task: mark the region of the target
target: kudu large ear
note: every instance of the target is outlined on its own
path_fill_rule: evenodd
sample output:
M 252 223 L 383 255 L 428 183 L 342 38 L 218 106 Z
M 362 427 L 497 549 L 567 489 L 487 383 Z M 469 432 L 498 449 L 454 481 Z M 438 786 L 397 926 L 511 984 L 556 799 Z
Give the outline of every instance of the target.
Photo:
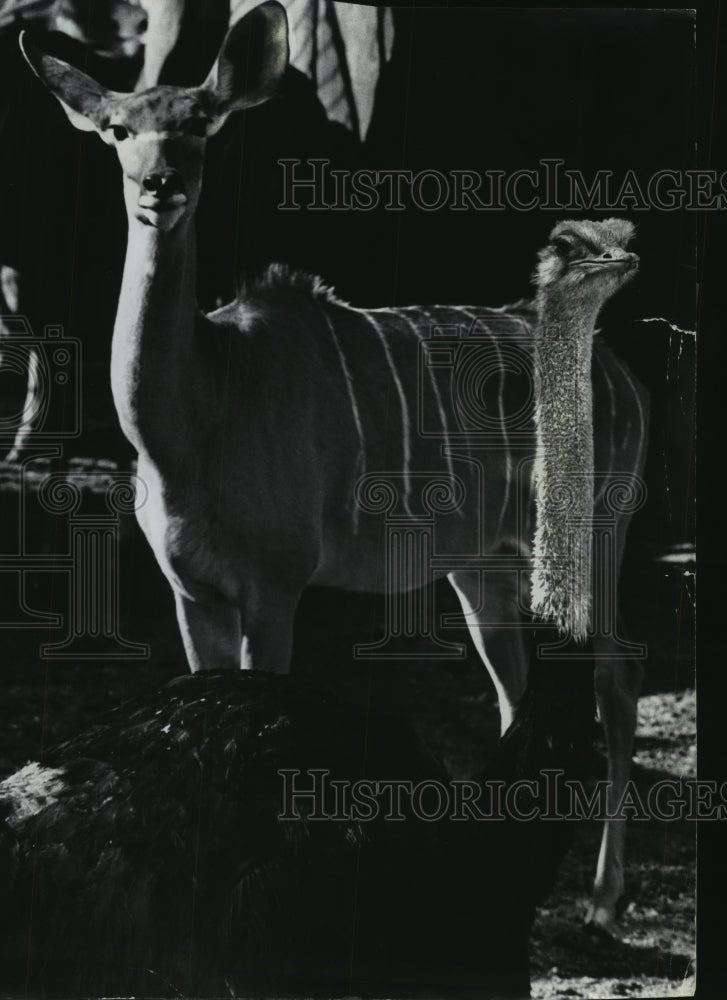
M 212 96 L 214 104 L 214 117 L 208 131 L 211 135 L 220 129 L 231 112 L 264 103 L 273 95 L 287 68 L 289 56 L 288 26 L 285 8 L 275 0 L 268 0 L 255 8 L 233 25 L 226 35 L 216 62 L 203 86 Z
M 100 130 L 101 108 L 109 92 L 90 77 L 62 60 L 44 53 L 30 40 L 26 31 L 22 31 L 19 39 L 21 51 L 34 73 L 61 103 L 71 123 L 77 128 L 84 131 Z

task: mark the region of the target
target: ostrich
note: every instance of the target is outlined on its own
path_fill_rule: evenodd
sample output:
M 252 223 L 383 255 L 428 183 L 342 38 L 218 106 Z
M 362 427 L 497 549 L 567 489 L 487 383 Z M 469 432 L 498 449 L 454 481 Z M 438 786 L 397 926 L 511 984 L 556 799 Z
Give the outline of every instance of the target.
M 596 321 L 605 302 L 637 273 L 639 257 L 626 249 L 634 234 L 634 226 L 626 220 L 614 218 L 603 221 L 562 221 L 552 231 L 548 245 L 539 252 L 535 276 L 537 317 L 535 363 L 535 419 L 537 446 L 535 469 L 536 516 L 531 599 L 532 610 L 583 640 L 592 621 L 594 626 L 595 678 L 599 714 L 606 733 L 608 748 L 608 811 L 613 817 L 629 776 L 643 668 L 639 660 L 624 660 L 613 630 L 598 624 L 613 597 L 611 591 L 621 564 L 629 518 L 609 507 L 607 495 L 615 454 L 615 434 L 621 436 L 618 467 L 627 475 L 626 492 L 638 492 L 637 478 L 643 472 L 648 404 L 646 393 L 597 336 Z M 624 819 L 606 819 L 587 922 L 597 931 L 611 932 L 615 915 L 624 898 L 623 856 L 626 829 Z M 612 566 L 591 566 L 591 529 L 594 517 L 606 518 L 613 525 Z M 610 400 L 611 420 L 599 419 L 600 432 L 594 434 L 594 379 L 601 379 L 599 406 Z M 621 414 L 617 412 L 622 401 L 613 381 L 618 373 L 632 389 L 632 406 Z M 595 493 L 594 453 L 603 486 Z M 611 434 L 610 444 L 603 440 L 606 430 Z

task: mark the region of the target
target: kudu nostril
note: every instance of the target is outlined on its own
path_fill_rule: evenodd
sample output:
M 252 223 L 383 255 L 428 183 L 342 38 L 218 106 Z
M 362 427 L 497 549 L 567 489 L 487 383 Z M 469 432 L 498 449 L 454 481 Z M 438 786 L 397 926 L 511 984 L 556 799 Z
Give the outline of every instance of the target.
M 169 170 L 164 172 L 158 172 L 147 174 L 143 179 L 142 184 L 145 190 L 155 195 L 160 198 L 167 198 L 181 190 L 181 178 L 177 171 L 173 170 Z

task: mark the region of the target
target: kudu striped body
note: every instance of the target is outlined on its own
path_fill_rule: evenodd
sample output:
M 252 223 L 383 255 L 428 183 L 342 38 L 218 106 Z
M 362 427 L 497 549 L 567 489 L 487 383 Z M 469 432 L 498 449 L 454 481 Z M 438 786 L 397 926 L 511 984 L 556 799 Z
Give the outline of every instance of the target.
M 533 531 L 532 476 L 536 445 L 532 372 L 537 349 L 533 331 L 541 319 L 533 303 L 498 310 L 442 306 L 364 310 L 345 305 L 315 279 L 275 267 L 231 304 L 205 317 L 196 306 L 194 216 L 201 184 L 204 144 L 232 111 L 260 103 L 273 93 L 287 62 L 286 21 L 279 3 L 259 5 L 231 29 L 208 80 L 199 88 L 156 87 L 140 94 L 118 95 L 25 43 L 25 53 L 35 72 L 63 102 L 74 125 L 97 131 L 118 149 L 130 232 L 112 350 L 112 387 L 122 429 L 139 454 L 138 470 L 150 497 L 137 515 L 175 595 L 178 619 L 191 669 L 248 667 L 288 671 L 295 611 L 303 589 L 312 584 L 379 592 L 387 587 L 381 517 L 359 502 L 366 476 L 399 477 L 402 518 L 417 519 L 423 481 L 455 499 L 440 504 L 435 527 L 437 553 L 454 560 L 448 576 L 459 596 L 475 644 L 495 683 L 505 727 L 524 688 L 528 657 L 518 620 L 526 605 L 527 573 L 512 571 L 490 576 L 482 596 L 480 568 L 462 561 L 468 554 L 528 556 Z M 643 463 L 645 414 L 642 390 L 606 346 L 595 340 L 593 359 L 596 488 L 595 513 L 605 512 L 609 478 L 618 473 L 637 476 Z M 637 688 L 618 652 L 615 635 L 595 635 L 597 696 L 609 743 L 610 770 L 616 796 L 626 779 L 634 729 Z M 608 926 L 621 890 L 622 825 L 610 824 L 601 851 L 593 920 Z M 615 274 L 628 257 L 616 237 L 607 230 L 607 248 L 593 247 L 570 268 L 579 234 L 562 237 L 572 247 L 558 259 L 566 280 L 592 272 Z M 472 343 L 482 355 L 470 365 L 476 385 L 473 400 L 452 389 Z M 616 562 L 620 560 L 628 517 L 617 517 Z

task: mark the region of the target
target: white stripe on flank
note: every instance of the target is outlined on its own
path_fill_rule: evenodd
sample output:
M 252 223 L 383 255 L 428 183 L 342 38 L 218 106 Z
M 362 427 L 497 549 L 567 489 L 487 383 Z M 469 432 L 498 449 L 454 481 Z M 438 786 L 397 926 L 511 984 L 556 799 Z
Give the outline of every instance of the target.
M 321 311 L 325 317 L 332 340 L 339 358 L 350 401 L 353 417 L 359 440 L 359 461 L 360 475 L 364 475 L 366 471 L 366 455 L 364 434 L 359 409 L 356 398 L 351 374 L 344 354 L 328 313 L 321 306 Z M 359 507 L 354 498 L 353 502 L 354 506 L 353 520 L 354 526 L 354 533 L 358 532 Z
M 600 368 L 602 374 L 606 381 L 609 394 L 609 457 L 608 474 L 603 480 L 598 494 L 594 499 L 594 505 L 600 503 L 604 496 L 613 468 L 615 453 L 615 423 L 616 415 L 614 386 L 608 372 L 605 364 L 601 363 Z
M 409 310 L 415 310 L 427 316 L 432 328 L 437 327 L 447 327 L 455 324 L 443 321 L 436 316 L 435 313 L 451 312 L 463 307 L 436 305 L 427 307 L 415 306 L 403 307 Z M 471 440 L 469 435 L 464 431 L 458 427 L 455 433 L 464 437 L 463 443 L 472 462 L 478 462 L 473 453 Z M 454 414 L 456 418 L 456 404 L 453 399 L 452 405 Z M 458 333 L 454 336 L 458 342 L 462 339 Z M 433 342 L 436 346 L 436 337 Z M 458 323 L 457 327 L 459 331 Z
M 411 487 L 409 475 L 411 459 L 410 428 L 410 422 L 408 406 L 402 382 L 396 369 L 391 351 L 383 330 L 377 320 L 371 315 L 371 311 L 350 307 L 366 319 L 374 329 L 382 344 L 400 400 L 402 415 L 403 445 L 404 502 L 404 507 L 408 516 L 413 517 L 409 503 Z
M 435 395 L 444 439 L 444 448 L 448 471 L 453 490 L 456 491 L 455 478 L 451 456 L 449 450 L 450 445 L 448 423 L 439 388 L 431 366 L 428 366 L 429 372 L 429 380 Z M 420 343 L 424 340 L 415 322 L 408 317 L 403 316 Z M 410 307 L 416 309 L 432 325 L 432 317 L 424 307 Z M 458 508 L 459 514 L 463 516 L 462 508 Z
M 504 406 L 504 394 L 506 374 L 503 363 L 502 354 L 496 337 L 490 330 L 486 323 L 483 323 L 497 353 L 500 376 L 498 395 L 498 405 L 503 442 L 505 449 L 505 486 L 502 504 L 497 525 L 496 538 L 501 538 L 502 529 L 510 498 L 510 493 L 512 473 L 512 462 L 506 425 Z M 453 307 L 472 321 L 473 330 L 479 318 L 463 306 Z

